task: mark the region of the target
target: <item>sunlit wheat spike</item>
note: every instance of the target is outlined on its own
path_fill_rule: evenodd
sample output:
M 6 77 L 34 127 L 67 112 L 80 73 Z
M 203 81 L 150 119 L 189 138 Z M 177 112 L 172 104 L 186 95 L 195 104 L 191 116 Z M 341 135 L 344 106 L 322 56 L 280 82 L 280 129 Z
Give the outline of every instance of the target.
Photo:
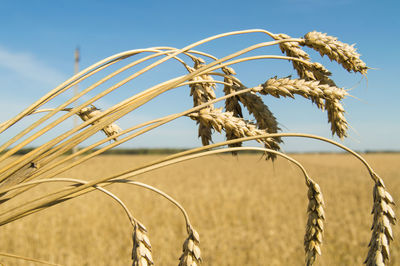
M 279 44 L 280 50 L 281 48 L 282 53 L 286 53 L 288 56 L 293 57 L 300 58 L 305 60 L 309 60 L 310 56 L 301 48 L 298 42 L 288 41 L 287 42 L 283 42 Z M 275 34 L 274 37 L 276 40 L 291 39 L 289 35 L 281 33 L 282 34 Z
M 195 81 L 198 83 L 190 84 L 190 95 L 193 99 L 194 106 L 198 106 L 216 98 L 214 90 L 215 88 L 215 84 L 214 79 L 209 75 L 205 74 L 200 76 L 196 76 L 190 81 Z M 212 140 L 212 133 L 211 129 L 208 125 L 201 122 L 202 121 L 197 121 L 199 125 L 198 131 L 198 135 L 201 139 L 204 146 L 210 144 Z M 202 66 L 202 61 L 196 60 L 195 63 L 194 68 L 187 68 L 192 72 Z M 210 105 L 203 109 L 214 109 L 213 105 Z
M 151 251 L 151 246 L 150 241 L 147 235 L 147 231 L 145 227 L 141 223 L 137 222 L 136 222 L 134 227 L 133 236 L 133 243 L 132 258 L 133 262 L 132 266 L 143 266 L 152 265 L 154 264 Z
M 298 42 L 292 42 L 286 41 L 288 42 L 283 42 L 279 44 L 280 50 L 288 56 L 301 59 L 305 61 L 310 61 L 310 57 L 300 46 Z M 318 69 L 314 68 L 308 64 L 305 64 L 301 62 L 293 60 L 292 63 L 293 67 L 297 72 L 299 77 L 303 79 L 310 80 L 315 80 L 317 79 L 316 75 L 313 70 L 321 71 Z M 290 39 L 291 37 L 285 34 L 275 34 L 274 36 L 275 40 Z M 324 72 L 329 74 L 329 71 Z
M 259 96 L 254 93 L 250 92 L 246 92 L 239 95 L 240 102 L 245 106 L 249 113 L 253 115 L 256 121 L 257 129 L 265 130 L 269 133 L 277 133 L 280 129 L 276 118 L 273 114 L 269 109 L 267 105 L 264 104 L 263 100 Z M 276 145 L 282 142 L 281 138 L 275 136 Z
M 248 110 L 250 114 L 252 114 L 256 120 L 258 128 L 267 130 L 270 133 L 276 133 L 281 129 L 278 127 L 278 123 L 275 116 L 273 114 L 269 109 L 267 105 L 265 105 L 262 99 L 254 93 L 247 92 L 239 95 L 239 99 Z
M 235 92 L 237 87 L 239 87 L 239 85 L 235 81 L 232 76 L 236 74 L 236 73 L 233 68 L 229 67 L 221 67 L 222 70 L 226 76 L 224 76 L 224 82 L 225 82 L 223 91 L 224 91 L 225 95 L 228 95 Z M 239 96 L 232 96 L 234 97 L 230 97 L 225 100 L 225 110 L 229 112 L 232 112 L 233 116 L 236 117 L 243 118 L 242 109 L 239 102 Z M 237 138 L 232 132 L 226 131 L 225 135 L 227 140 L 231 140 Z M 230 144 L 227 146 L 232 147 L 241 147 L 242 143 L 241 142 L 237 142 L 237 143 Z M 233 151 L 232 154 L 237 156 L 237 152 Z
M 298 42 L 292 42 L 286 41 L 288 42 L 283 42 L 279 44 L 281 51 L 287 55 L 287 56 L 301 59 L 305 61 L 310 61 L 310 57 L 309 56 L 300 46 Z M 301 62 L 293 60 L 292 63 L 293 67 L 297 72 L 298 76 L 302 79 L 309 80 L 316 80 L 316 78 L 312 70 L 313 70 L 310 66 Z M 278 34 L 274 35 L 275 40 L 290 39 L 291 37 L 285 34 Z
M 354 45 L 351 45 L 338 41 L 336 37 L 329 36 L 325 33 L 314 31 L 307 33 L 304 37 L 304 44 L 314 49 L 319 52 L 322 56 L 327 55 L 330 60 L 334 60 L 340 64 L 348 71 L 358 72 L 362 74 L 366 74 L 368 68 L 364 62 L 360 58 L 360 54 L 356 52 Z
M 89 106 L 91 107 L 86 107 L 80 110 L 77 114 L 83 121 L 86 121 L 97 116 L 101 115 L 101 111 L 94 106 Z M 106 126 L 101 130 L 109 137 L 113 136 L 117 134 L 121 131 L 120 127 L 114 123 L 111 124 Z M 93 125 L 99 121 L 97 120 L 92 123 Z M 116 138 L 113 139 L 116 140 Z
M 300 95 L 305 98 L 309 99 L 321 109 L 327 109 L 328 113 L 328 120 L 331 124 L 332 134 L 335 134 L 341 138 L 346 137 L 347 126 L 347 122 L 344 116 L 344 110 L 339 101 L 349 94 L 346 91 L 340 88 L 326 84 L 322 84 L 318 81 L 307 81 L 303 79 L 296 79 L 282 78 L 284 79 L 271 78 L 260 86 L 254 88 L 254 91 L 267 95 L 271 95 L 278 98 L 281 96 L 294 98 L 294 95 Z
M 191 84 L 189 85 L 191 90 L 190 89 L 190 94 L 193 98 L 194 107 L 195 106 L 197 106 L 207 102 L 210 100 L 215 99 L 216 97 L 214 90 L 215 84 L 213 81 L 212 77 L 208 75 L 203 75 L 199 76 L 195 76 L 191 81 L 194 81 L 198 83 Z
M 307 63 L 302 62 L 293 60 L 292 64 L 294 68 L 297 72 L 299 77 L 308 81 L 311 80 L 316 80 L 323 84 L 327 84 L 331 86 L 336 86 L 334 81 L 328 77 L 332 74 L 321 64 L 316 62 L 311 62 L 309 56 L 306 52 L 301 49 L 299 42 L 284 42 L 279 44 L 282 52 L 286 54 L 287 56 L 301 59 Z M 273 37 L 278 40 L 286 39 L 290 39 L 291 37 L 285 34 L 277 34 Z
M 372 233 L 371 239 L 369 245 L 369 249 L 367 257 L 364 263 L 369 266 L 385 265 L 389 262 L 390 256 L 389 247 L 390 249 L 390 242 L 393 241 L 393 232 L 391 226 L 396 223 L 396 219 L 395 214 L 391 206 L 394 202 L 392 196 L 387 192 L 382 179 L 378 177 L 373 190 L 373 207 L 372 212 L 373 216 Z
M 349 94 L 344 90 L 334 86 L 330 86 L 326 84 L 322 84 L 318 81 L 307 81 L 303 79 L 276 78 L 272 78 L 267 80 L 263 85 L 262 83 L 262 88 L 255 87 L 254 91 L 258 91 L 262 94 L 268 94 L 277 97 L 281 96 L 286 97 L 294 97 L 294 94 L 300 95 L 306 98 L 312 99 L 312 97 L 316 98 L 329 99 L 333 100 L 336 99 L 340 100 Z
M 185 241 L 183 245 L 183 253 L 179 259 L 180 260 L 179 265 L 180 266 L 195 266 L 200 265 L 202 261 L 200 247 L 199 248 L 200 241 L 199 234 L 192 228 L 190 228 L 189 235 L 187 239 Z
M 309 180 L 308 187 L 308 198 L 309 202 L 307 210 L 308 215 L 308 219 L 306 227 L 306 233 L 304 239 L 304 246 L 306 255 L 306 259 L 305 261 L 307 266 L 313 265 L 316 258 L 316 254 L 321 255 L 321 247 L 322 243 L 324 226 L 323 225 L 323 221 L 325 220 L 324 207 L 324 203 L 321 191 L 319 185 L 311 180 Z
M 223 112 L 219 107 L 218 109 L 210 110 L 201 112 L 197 113 L 193 113 L 189 115 L 192 119 L 199 120 L 213 128 L 220 133 L 224 130 L 230 134 L 232 134 L 238 138 L 249 136 L 255 136 L 264 134 L 269 132 L 267 130 L 263 130 L 257 129 L 257 126 L 241 118 L 234 117 L 231 112 Z M 264 145 L 268 148 L 276 150 L 279 150 L 280 147 L 274 138 L 261 138 L 256 140 Z M 267 153 L 267 158 L 275 158 L 274 154 Z
M 227 95 L 237 91 L 237 88 L 240 87 L 234 80 L 232 77 L 236 72 L 230 67 L 223 67 L 222 70 L 226 75 L 224 78 L 224 82 L 228 84 L 224 84 L 224 91 L 225 95 Z M 239 96 L 232 96 L 234 97 L 230 97 L 225 100 L 225 110 L 229 112 L 232 112 L 235 117 L 243 117 L 242 111 L 241 107 L 239 103 Z
M 331 128 L 332 134 L 336 134 L 339 138 L 343 138 L 347 136 L 347 134 L 348 124 L 344 115 L 345 112 L 343 107 L 339 100 L 331 100 L 327 99 L 326 101 L 325 99 L 325 109 L 327 110 L 328 116 L 328 121 L 331 125 Z

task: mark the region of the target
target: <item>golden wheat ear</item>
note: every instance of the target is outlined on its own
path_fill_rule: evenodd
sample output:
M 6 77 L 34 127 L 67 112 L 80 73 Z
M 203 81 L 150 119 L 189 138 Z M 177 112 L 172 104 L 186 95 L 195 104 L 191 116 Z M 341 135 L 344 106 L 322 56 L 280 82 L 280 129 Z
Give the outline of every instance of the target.
M 304 246 L 306 254 L 306 265 L 309 266 L 313 265 L 317 254 L 321 256 L 321 248 L 323 236 L 325 215 L 324 208 L 324 203 L 322 193 L 320 188 L 318 184 L 311 180 L 309 180 L 308 185 L 308 196 L 309 202 L 307 210 L 308 215 L 308 219 L 306 229 L 306 233 L 304 239 Z
M 179 266 L 193 266 L 200 265 L 202 261 L 201 256 L 201 252 L 199 246 L 200 242 L 200 238 L 198 233 L 193 228 L 189 228 L 189 234 L 183 245 L 183 253 L 180 258 L 179 261 Z
M 354 45 L 349 45 L 345 43 L 341 42 L 335 37 L 329 36 L 325 33 L 315 31 L 307 33 L 304 37 L 304 44 L 314 49 L 319 52 L 322 56 L 327 55 L 329 59 L 337 62 L 340 64 L 348 71 L 358 72 L 362 74 L 366 74 L 368 68 L 364 62 L 360 58 L 360 54 L 356 52 Z
M 397 220 L 396 219 L 395 214 L 391 206 L 394 205 L 394 201 L 392 197 L 386 189 L 382 179 L 375 175 L 376 181 L 373 190 L 373 207 L 372 211 L 373 217 L 373 221 L 371 229 L 372 233 L 371 239 L 369 243 L 369 249 L 367 257 L 364 263 L 367 265 L 385 265 L 389 262 L 390 254 L 389 249 L 390 243 L 394 238 L 391 225 L 395 225 Z
M 147 230 L 144 226 L 144 225 L 139 222 L 136 221 L 135 226 L 134 224 L 133 236 L 132 234 L 133 241 L 132 258 L 133 262 L 132 265 L 135 266 L 143 266 L 152 265 L 154 264 L 152 256 L 151 249 L 152 249 L 150 241 L 147 235 Z

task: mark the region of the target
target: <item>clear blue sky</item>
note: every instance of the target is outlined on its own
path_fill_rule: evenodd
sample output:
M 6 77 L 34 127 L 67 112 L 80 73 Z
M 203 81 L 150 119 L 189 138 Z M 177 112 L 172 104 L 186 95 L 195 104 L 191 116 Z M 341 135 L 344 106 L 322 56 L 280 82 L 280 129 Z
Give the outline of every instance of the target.
M 127 50 L 157 46 L 171 46 L 179 48 L 208 36 L 234 30 L 261 28 L 276 33 L 285 33 L 298 38 L 310 31 L 317 30 L 338 37 L 341 41 L 355 44 L 367 65 L 376 69 L 368 71 L 368 82 L 363 76 L 348 73 L 327 60 L 323 60 L 316 54 L 312 54 L 314 60 L 324 63 L 334 74 L 334 79 L 341 87 L 352 88 L 351 94 L 359 99 L 349 98 L 345 100 L 346 115 L 351 126 L 349 137 L 344 143 L 355 150 L 400 150 L 400 110 L 398 102 L 400 98 L 400 86 L 397 81 L 400 74 L 398 46 L 400 42 L 400 21 L 398 16 L 400 5 L 398 1 L 307 0 L 259 1 L 91 1 L 50 1 L 46 0 L 18 1 L 2 0 L 0 13 L 0 121 L 6 120 L 73 74 L 73 55 L 75 47 L 79 44 L 81 51 L 81 69 L 109 56 Z M 265 100 L 279 120 L 284 131 L 312 133 L 330 137 L 326 114 L 318 110 L 308 101 L 275 100 L 267 97 Z M 187 119 L 175 123 L 170 127 L 162 128 L 151 135 L 129 143 L 128 147 L 191 147 L 200 145 L 194 123 Z M 249 85 L 255 85 L 277 74 L 295 74 L 290 64 L 285 64 L 285 72 L 280 64 L 276 73 L 274 65 L 267 66 L 246 64 L 242 67 L 238 77 Z M 192 103 L 187 92 L 156 101 L 156 108 L 145 108 L 136 116 L 145 119 L 182 110 Z M 290 151 L 331 150 L 329 146 L 310 141 L 296 140 L 287 140 L 284 149 Z M 221 58 L 227 48 L 245 48 L 246 42 L 237 37 L 229 42 L 217 42 L 212 46 L 198 47 L 211 51 Z M 135 89 L 146 89 L 143 84 Z M 171 100 L 178 102 L 171 106 Z M 262 40 L 257 35 L 254 40 Z M 274 54 L 280 54 L 279 50 L 275 50 Z M 121 126 L 128 126 L 124 121 Z

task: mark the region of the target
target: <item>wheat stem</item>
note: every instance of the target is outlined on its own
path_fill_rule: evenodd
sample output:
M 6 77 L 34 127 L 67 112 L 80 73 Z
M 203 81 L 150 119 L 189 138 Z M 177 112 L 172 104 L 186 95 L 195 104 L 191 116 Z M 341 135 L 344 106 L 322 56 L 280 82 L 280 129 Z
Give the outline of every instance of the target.
M 0 252 L 0 256 L 12 258 L 22 260 L 29 261 L 42 264 L 56 266 L 60 266 L 60 264 L 57 264 L 41 260 L 24 256 L 13 254 L 8 253 L 4 252 Z
M 156 164 L 141 168 L 137 170 L 111 177 L 102 178 L 87 182 L 78 187 L 62 190 L 47 196 L 41 197 L 41 198 L 18 206 L 12 210 L 7 210 L 1 213 L 0 214 L 0 225 L 2 225 L 43 209 L 54 204 L 55 202 L 59 202 L 72 197 L 72 198 L 76 197 L 75 193 L 79 193 L 81 192 L 86 193 L 89 191 L 82 191 L 85 189 L 113 179 L 127 179 L 138 175 L 173 164 L 192 159 L 218 153 L 245 150 L 257 150 L 276 154 L 288 159 L 289 157 L 282 153 L 269 149 L 257 147 L 239 147 L 235 148 L 229 148 L 207 151 L 197 154 L 191 154 L 171 159 Z M 306 181 L 308 176 L 304 168 L 300 167 L 306 177 Z M 19 212 L 18 209 L 22 209 Z M 0 193 L 5 190 L 3 189 Z

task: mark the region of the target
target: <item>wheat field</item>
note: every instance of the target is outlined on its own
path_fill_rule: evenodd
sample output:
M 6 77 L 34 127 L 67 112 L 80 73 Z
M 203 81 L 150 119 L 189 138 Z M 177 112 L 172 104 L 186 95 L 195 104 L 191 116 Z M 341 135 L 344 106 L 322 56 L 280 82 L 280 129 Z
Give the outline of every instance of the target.
M 306 223 L 307 193 L 304 178 L 298 168 L 283 159 L 278 159 L 274 162 L 262 160 L 260 155 L 244 154 L 237 157 L 229 155 L 212 156 L 181 163 L 138 176 L 135 180 L 140 180 L 163 190 L 179 201 L 187 210 L 193 225 L 200 234 L 203 265 L 304 265 L 303 237 Z M 44 260 L 63 265 L 131 265 L 132 234 L 129 222 L 120 206 L 99 192 L 93 192 L 45 210 L 39 213 L 0 227 L 0 251 Z M 307 168 L 311 177 L 319 183 L 324 194 L 326 217 L 322 255 L 317 258 L 316 265 L 361 265 L 365 259 L 370 235 L 373 182 L 364 167 L 353 156 L 342 154 L 308 154 L 293 156 Z M 158 265 L 177 265 L 186 235 L 184 219 L 179 211 L 169 202 L 152 192 L 133 186 L 115 184 L 108 188 L 123 200 L 135 216 L 147 227 L 153 248 L 154 261 Z M 63 177 L 89 179 L 117 173 L 160 156 L 105 155 L 97 157 L 64 173 Z M 397 168 L 400 154 L 368 154 L 364 156 L 384 179 L 395 200 L 400 196 L 400 178 Z M 395 240 L 391 248 L 391 260 L 389 265 L 400 265 L 400 244 Z M 0 257 L 2 265 L 42 265 L 4 257 Z M 41 185 L 34 189 L 38 191 L 52 191 L 55 185 Z M 399 226 L 393 226 L 394 234 L 399 235 Z M 36 194 L 30 193 L 29 198 Z

